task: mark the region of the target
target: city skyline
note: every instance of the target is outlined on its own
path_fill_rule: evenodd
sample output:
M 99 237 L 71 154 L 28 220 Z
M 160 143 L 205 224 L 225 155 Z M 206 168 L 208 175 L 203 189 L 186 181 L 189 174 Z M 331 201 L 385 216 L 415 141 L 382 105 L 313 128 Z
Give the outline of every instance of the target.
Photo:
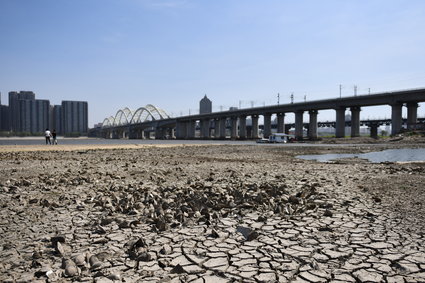
M 145 1 L 141 0 L 109 1 L 7 1 L 0 2 L 0 9 L 5 12 L 0 21 L 0 35 L 4 44 L 0 45 L 0 91 L 5 102 L 5 94 L 13 90 L 31 90 L 56 105 L 61 99 L 84 100 L 90 104 L 89 127 L 116 113 L 117 110 L 127 106 L 134 110 L 146 104 L 153 104 L 176 116 L 197 113 L 200 99 L 206 94 L 211 101 L 214 112 L 234 107 L 247 107 L 277 104 L 279 92 L 279 104 L 290 103 L 293 92 L 295 102 L 339 97 L 339 84 L 342 96 L 352 96 L 356 85 L 358 95 L 425 86 L 424 56 L 425 36 L 425 2 L 421 1 L 319 1 L 270 1 L 263 3 L 252 1 L 215 1 L 211 3 L 191 1 Z M 362 108 L 362 119 L 390 117 L 390 107 Z M 335 112 L 319 112 L 319 120 L 335 120 Z M 421 103 L 417 115 L 424 117 L 425 109 Z M 294 118 L 288 115 L 288 122 Z
M 36 99 L 36 94 L 32 91 L 10 91 L 8 94 L 8 105 L 3 105 L 0 98 L 0 131 L 9 132 L 18 135 L 38 134 L 42 133 L 47 129 L 52 129 L 59 134 L 77 136 L 82 135 L 86 135 L 88 131 L 88 104 L 84 101 L 77 101 L 63 100 L 60 105 L 50 104 L 50 101 L 46 99 Z

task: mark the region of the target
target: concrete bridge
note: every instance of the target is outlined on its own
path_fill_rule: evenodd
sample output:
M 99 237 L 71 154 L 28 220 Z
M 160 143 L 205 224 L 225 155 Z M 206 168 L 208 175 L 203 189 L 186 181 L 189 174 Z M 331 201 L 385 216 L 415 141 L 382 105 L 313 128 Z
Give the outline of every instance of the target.
M 417 113 L 418 103 L 425 101 L 425 89 L 406 90 L 348 97 L 287 104 L 241 109 L 171 118 L 160 115 L 154 115 L 152 110 L 150 115 L 145 115 L 151 120 L 145 119 L 144 121 L 131 119 L 121 110 L 116 114 L 115 120 L 119 117 L 120 123 L 111 123 L 111 119 L 100 128 L 92 130 L 92 135 L 107 138 L 148 138 L 153 131 L 156 138 L 174 137 L 178 139 L 195 139 L 196 126 L 200 125 L 200 138 L 207 139 L 213 138 L 222 139 L 227 138 L 226 129 L 230 129 L 230 139 L 255 139 L 259 137 L 259 117 L 264 116 L 263 136 L 267 137 L 271 134 L 272 124 L 271 118 L 274 113 L 277 118 L 277 132 L 285 132 L 285 113 L 295 113 L 295 135 L 298 139 L 303 138 L 304 127 L 308 125 L 308 138 L 317 140 L 318 134 L 317 130 L 319 125 L 317 118 L 319 110 L 335 110 L 336 118 L 334 124 L 336 137 L 344 137 L 346 124 L 351 126 L 351 137 L 357 137 L 360 133 L 360 112 L 362 107 L 385 105 L 391 106 L 391 134 L 395 135 L 401 131 L 403 122 L 402 115 L 402 108 L 407 106 L 407 128 L 412 129 L 417 126 L 418 120 Z M 345 121 L 345 112 L 348 108 L 351 112 L 351 121 Z M 309 115 L 309 121 L 307 125 L 303 122 L 303 115 L 306 111 Z M 252 123 L 251 127 L 247 126 L 247 117 L 251 118 Z

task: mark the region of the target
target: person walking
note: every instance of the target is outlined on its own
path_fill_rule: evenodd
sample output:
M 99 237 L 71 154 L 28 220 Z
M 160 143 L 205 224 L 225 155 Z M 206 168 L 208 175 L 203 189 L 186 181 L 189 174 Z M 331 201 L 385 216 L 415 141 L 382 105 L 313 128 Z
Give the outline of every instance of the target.
M 57 134 L 55 129 L 53 129 L 52 134 L 52 143 L 53 145 L 57 145 L 58 144 L 57 139 Z
M 50 141 L 51 135 L 51 133 L 47 127 L 45 132 L 46 146 L 47 144 L 51 144 L 51 139 Z

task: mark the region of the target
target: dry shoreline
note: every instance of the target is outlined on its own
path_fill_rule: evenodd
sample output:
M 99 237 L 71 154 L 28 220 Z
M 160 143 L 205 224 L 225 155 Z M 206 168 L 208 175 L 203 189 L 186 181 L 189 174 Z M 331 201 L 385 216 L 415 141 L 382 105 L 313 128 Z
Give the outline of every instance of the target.
M 337 147 L 225 145 L 133 145 L 14 146 L 0 147 L 0 282 L 275 282 L 425 282 L 425 196 L 423 186 L 425 182 L 425 164 L 372 164 L 359 160 L 343 160 L 337 163 L 321 163 L 296 159 L 295 155 L 337 152 L 362 152 L 392 147 L 425 146 L 421 143 L 345 146 Z
M 0 146 L 0 152 L 26 152 L 49 151 L 67 151 L 90 150 L 101 150 L 124 149 L 133 149 L 153 147 L 158 147 L 162 148 L 184 146 L 184 144 L 92 144 L 78 144 L 74 145 L 20 145 L 10 145 Z M 193 145 L 196 146 L 201 146 L 199 145 Z

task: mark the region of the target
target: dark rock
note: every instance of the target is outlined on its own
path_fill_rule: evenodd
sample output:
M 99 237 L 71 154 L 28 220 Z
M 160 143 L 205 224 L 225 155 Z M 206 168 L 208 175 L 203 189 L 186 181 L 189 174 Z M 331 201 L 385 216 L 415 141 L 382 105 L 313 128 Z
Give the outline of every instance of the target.
M 186 273 L 186 272 L 183 267 L 179 264 L 178 264 L 169 272 L 173 273 L 182 274 L 182 273 Z

